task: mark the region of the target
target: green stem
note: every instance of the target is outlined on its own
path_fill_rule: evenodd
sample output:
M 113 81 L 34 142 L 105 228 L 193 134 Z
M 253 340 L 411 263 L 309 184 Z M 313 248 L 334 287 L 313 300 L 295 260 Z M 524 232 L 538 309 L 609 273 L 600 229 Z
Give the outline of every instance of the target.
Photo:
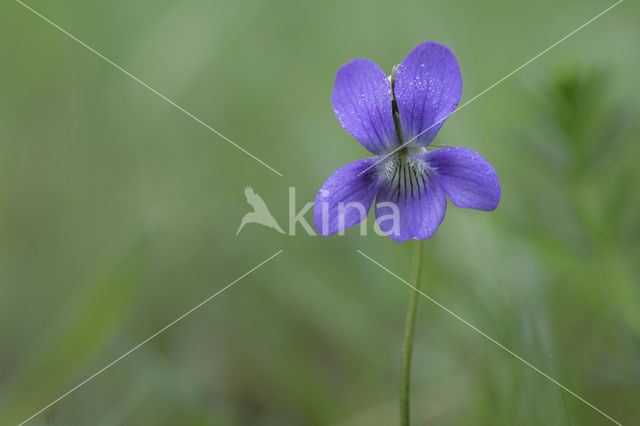
M 404 338 L 402 348 L 401 390 L 400 393 L 400 426 L 409 426 L 410 422 L 410 377 L 412 352 L 414 336 L 416 311 L 419 295 L 418 291 L 411 289 L 410 292 L 409 304 L 406 318 Z M 422 264 L 423 240 L 415 240 L 412 266 L 411 283 L 416 289 L 419 289 Z

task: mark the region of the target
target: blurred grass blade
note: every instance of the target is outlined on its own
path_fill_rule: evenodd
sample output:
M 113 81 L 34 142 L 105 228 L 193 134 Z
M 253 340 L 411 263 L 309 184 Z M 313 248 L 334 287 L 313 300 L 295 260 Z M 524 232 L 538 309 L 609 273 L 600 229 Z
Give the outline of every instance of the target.
M 22 420 L 50 400 L 55 398 L 85 373 L 90 365 L 102 358 L 100 354 L 126 319 L 135 299 L 135 294 L 143 282 L 142 275 L 144 262 L 142 258 L 143 251 L 138 247 L 124 261 L 96 277 L 92 284 L 86 285 L 79 295 L 66 306 L 60 306 L 60 320 L 44 335 L 41 343 L 29 351 L 30 354 L 4 390 L 5 398 L 0 403 L 0 424 L 14 424 Z

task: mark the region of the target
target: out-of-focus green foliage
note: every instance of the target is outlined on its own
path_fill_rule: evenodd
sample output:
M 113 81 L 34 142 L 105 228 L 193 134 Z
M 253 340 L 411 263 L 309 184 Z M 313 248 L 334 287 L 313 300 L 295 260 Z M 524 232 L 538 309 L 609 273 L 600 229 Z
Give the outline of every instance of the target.
M 412 248 L 372 234 L 362 238 L 355 227 L 343 237 L 309 237 L 299 225 L 295 238 L 251 224 L 234 236 L 241 219 L 248 210 L 242 189 L 251 184 L 286 230 L 289 186 L 296 186 L 296 209 L 313 200 L 317 189 L 334 169 L 367 154 L 339 125 L 331 110 L 330 95 L 337 68 L 354 57 L 369 57 L 389 72 L 419 41 L 434 40 L 448 45 L 458 57 L 464 81 L 463 103 L 610 5 L 604 1 L 476 2 L 367 2 L 181 1 L 48 2 L 32 0 L 28 4 L 284 174 L 280 178 L 13 1 L 0 6 L 0 426 L 17 424 L 283 247 L 283 253 L 32 420 L 31 425 L 306 425 L 363 426 L 396 424 L 401 341 L 408 288 L 356 252 L 358 248 L 403 277 L 408 277 Z M 640 420 L 640 181 L 639 106 L 640 6 L 628 0 L 451 117 L 435 142 L 478 150 L 496 167 L 504 190 L 500 207 L 493 214 L 450 208 L 437 236 L 425 244 L 424 287 L 425 292 L 625 425 Z M 413 373 L 413 413 L 416 425 L 605 425 L 611 422 L 424 298 L 419 305 Z

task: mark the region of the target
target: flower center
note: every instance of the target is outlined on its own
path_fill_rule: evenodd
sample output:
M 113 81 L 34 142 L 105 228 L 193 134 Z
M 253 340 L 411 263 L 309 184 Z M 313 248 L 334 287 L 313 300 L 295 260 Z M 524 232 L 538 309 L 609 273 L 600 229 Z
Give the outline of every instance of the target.
M 410 148 L 403 147 L 383 161 L 379 170 L 379 174 L 381 178 L 387 181 L 393 181 L 398 175 L 400 171 L 402 173 L 407 172 L 415 176 L 425 176 L 428 172 L 428 167 L 424 162 L 412 156 Z

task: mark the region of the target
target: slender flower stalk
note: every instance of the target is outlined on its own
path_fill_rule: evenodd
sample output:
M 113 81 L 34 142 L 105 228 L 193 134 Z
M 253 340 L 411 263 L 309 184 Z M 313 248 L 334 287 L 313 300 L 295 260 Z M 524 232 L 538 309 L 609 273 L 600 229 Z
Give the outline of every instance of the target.
M 402 346 L 401 388 L 400 391 L 400 426 L 410 426 L 410 381 L 412 353 L 415 329 L 415 323 L 417 306 L 419 295 L 418 291 L 411 289 L 410 292 L 408 309 L 406 318 L 404 338 Z M 423 240 L 414 240 L 413 263 L 411 277 L 411 283 L 416 289 L 420 289 L 420 281 L 422 266 Z

